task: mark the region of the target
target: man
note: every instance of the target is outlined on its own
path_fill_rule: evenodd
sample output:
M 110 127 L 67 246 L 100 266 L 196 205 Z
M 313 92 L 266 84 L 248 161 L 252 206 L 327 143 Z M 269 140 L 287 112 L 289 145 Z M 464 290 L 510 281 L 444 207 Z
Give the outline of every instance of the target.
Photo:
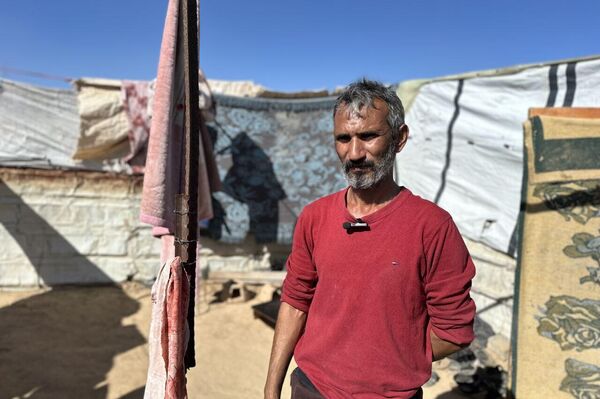
M 320 199 L 305 207 L 297 222 L 292 249 L 288 262 L 265 388 L 265 398 L 279 398 L 286 371 L 293 354 L 299 367 L 292 374 L 292 398 L 418 398 L 422 396 L 421 386 L 431 377 L 431 361 L 441 359 L 472 342 L 475 306 L 469 295 L 471 280 L 475 273 L 474 266 L 458 230 L 447 212 L 396 184 L 393 179 L 394 159 L 407 142 L 409 130 L 404 121 L 404 111 L 400 100 L 393 91 L 377 82 L 362 80 L 349 85 L 338 98 L 334 110 L 334 131 L 335 147 L 349 185 L 346 189 Z

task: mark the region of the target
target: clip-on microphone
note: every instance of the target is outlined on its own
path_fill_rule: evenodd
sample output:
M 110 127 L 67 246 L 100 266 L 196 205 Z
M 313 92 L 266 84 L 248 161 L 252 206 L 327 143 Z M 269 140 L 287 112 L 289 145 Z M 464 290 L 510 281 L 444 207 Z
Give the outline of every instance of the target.
M 364 222 L 361 218 L 357 218 L 355 222 L 345 222 L 341 225 L 346 231 L 349 235 L 350 234 L 354 232 L 366 231 L 370 230 L 368 223 Z

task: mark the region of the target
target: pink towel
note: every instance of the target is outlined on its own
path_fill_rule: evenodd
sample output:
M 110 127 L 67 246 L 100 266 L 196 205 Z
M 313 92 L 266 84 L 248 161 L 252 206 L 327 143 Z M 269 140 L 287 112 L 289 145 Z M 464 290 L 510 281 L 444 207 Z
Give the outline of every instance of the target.
M 148 342 L 149 348 L 149 362 L 148 375 L 143 399 L 187 399 L 184 356 L 189 337 L 189 329 L 186 318 L 190 295 L 190 285 L 188 277 L 180 262 L 180 258 L 176 257 L 163 264 L 157 279 L 152 288 L 152 317 Z
M 180 22 L 180 0 L 169 0 L 161 48 L 153 105 L 152 118 L 144 180 L 140 220 L 153 226 L 167 228 L 172 234 L 175 226 L 175 194 L 183 192 L 182 179 L 184 108 L 183 52 L 178 50 L 177 42 L 178 26 Z M 206 127 L 202 121 L 199 154 L 198 187 L 198 219 L 207 219 L 212 217 L 211 192 L 220 189 L 220 182 L 212 149 L 212 144 Z

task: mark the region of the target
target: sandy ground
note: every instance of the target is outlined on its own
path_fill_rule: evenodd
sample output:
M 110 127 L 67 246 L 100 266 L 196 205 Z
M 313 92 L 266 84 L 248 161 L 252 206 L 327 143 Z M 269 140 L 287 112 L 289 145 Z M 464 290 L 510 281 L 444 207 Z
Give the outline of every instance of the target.
M 11 291 L 0 291 L 0 398 L 107 398 L 138 399 L 143 397 L 148 355 L 146 341 L 149 328 L 151 304 L 149 288 L 135 283 L 131 283 L 118 287 L 76 287 Z M 273 289 L 267 286 L 256 289 L 257 296 L 249 301 L 214 302 L 214 294 L 221 286 L 205 284 L 199 295 L 196 320 L 197 358 L 198 365 L 187 373 L 189 398 L 230 399 L 261 398 L 272 337 L 273 329 L 262 321 L 254 318 L 251 306 L 269 300 Z M 434 385 L 425 389 L 425 398 L 451 399 L 477 396 L 464 396 L 455 388 L 447 362 L 441 361 L 434 366 L 441 379 Z M 290 398 L 289 375 L 284 386 L 282 398 Z

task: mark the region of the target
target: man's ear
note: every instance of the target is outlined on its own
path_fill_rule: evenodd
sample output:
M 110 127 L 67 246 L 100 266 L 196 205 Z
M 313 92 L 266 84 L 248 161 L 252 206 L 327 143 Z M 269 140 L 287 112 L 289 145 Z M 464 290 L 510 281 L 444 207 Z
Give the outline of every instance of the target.
M 396 152 L 398 153 L 402 150 L 406 143 L 408 139 L 409 135 L 409 129 L 407 125 L 403 123 L 399 128 L 400 132 L 400 137 L 399 141 L 397 145 Z

